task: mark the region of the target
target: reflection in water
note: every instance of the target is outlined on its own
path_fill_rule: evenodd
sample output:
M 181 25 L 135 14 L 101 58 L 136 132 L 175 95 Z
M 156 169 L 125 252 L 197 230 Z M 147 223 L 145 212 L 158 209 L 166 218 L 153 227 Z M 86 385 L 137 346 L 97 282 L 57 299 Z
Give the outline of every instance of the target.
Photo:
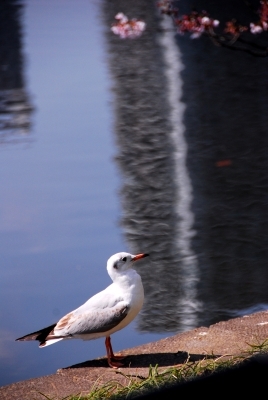
M 174 44 L 168 23 L 156 18 L 154 1 L 136 1 L 135 5 L 115 0 L 112 4 L 106 1 L 104 9 L 108 26 L 118 10 L 146 21 L 147 30 L 140 39 L 124 41 L 109 34 L 110 66 L 115 85 L 115 126 L 118 148 L 117 161 L 123 177 L 121 196 L 123 214 L 122 223 L 131 252 L 143 251 L 151 253 L 150 271 L 139 267 L 145 287 L 146 302 L 137 325 L 141 331 L 183 330 L 202 324 L 208 325 L 219 320 L 232 317 L 244 309 L 252 310 L 258 304 L 268 304 L 267 232 L 268 224 L 267 202 L 268 184 L 267 167 L 268 85 L 265 60 L 255 59 L 245 54 L 238 54 L 214 47 L 207 40 L 192 41 L 184 37 L 177 37 L 178 49 Z
M 191 244 L 191 240 L 195 233 L 193 229 L 194 216 L 191 210 L 192 196 L 192 187 L 188 171 L 186 166 L 187 150 L 187 146 L 184 135 L 185 129 L 183 123 L 183 119 L 185 107 L 181 101 L 182 91 L 182 81 L 180 77 L 180 73 L 183 69 L 179 49 L 175 44 L 171 21 L 169 17 L 164 17 L 161 22 L 163 33 L 160 38 L 160 42 L 163 48 L 165 63 L 164 71 L 167 79 L 167 96 L 170 112 L 171 132 L 170 132 L 173 145 L 173 154 L 171 154 L 175 161 L 175 182 L 177 190 L 177 195 L 175 201 L 177 207 L 178 223 L 175 243 L 177 244 L 181 258 L 180 260 L 181 278 L 180 282 L 182 293 L 178 303 L 178 311 L 181 316 L 180 330 L 190 329 L 198 325 L 197 311 L 201 309 L 201 303 L 197 301 L 196 285 L 198 281 L 198 265 L 197 258 L 192 249 Z
M 116 126 L 117 142 L 120 150 L 117 159 L 124 178 L 121 196 L 123 211 L 122 223 L 126 237 L 132 252 L 144 251 L 150 253 L 150 270 L 139 269 L 143 279 L 145 290 L 145 304 L 138 320 L 138 326 L 141 331 L 172 331 L 189 329 L 197 325 L 196 316 L 196 303 L 197 260 L 191 249 L 190 240 L 193 234 L 193 216 L 190 210 L 191 202 L 191 187 L 185 164 L 187 150 L 181 120 L 183 113 L 183 105 L 178 102 L 180 87 L 179 75 L 181 64 L 178 60 L 169 60 L 179 55 L 174 43 L 170 44 L 170 35 L 154 35 L 160 25 L 154 14 L 154 3 L 135 2 L 141 6 L 141 11 L 135 16 L 142 19 L 146 16 L 147 30 L 143 37 L 132 42 L 122 41 L 109 35 L 111 70 L 116 82 Z M 105 13 L 112 18 L 118 10 L 111 10 L 110 4 Z M 127 10 L 131 17 L 135 11 Z
M 203 302 L 203 310 L 200 314 L 200 322 L 206 325 L 235 315 L 231 310 L 253 309 L 256 304 L 268 304 L 268 270 L 267 266 L 268 252 L 268 239 L 267 235 L 268 221 L 267 129 L 268 125 L 268 88 L 267 61 L 258 59 L 248 55 L 223 50 L 211 45 L 205 40 L 201 40 L 198 44 L 177 36 L 185 68 L 182 72 L 183 84 L 183 100 L 187 105 L 184 117 L 188 147 L 188 159 L 187 164 L 193 185 L 193 199 L 192 206 L 195 216 L 194 228 L 198 232 L 191 242 L 197 256 L 200 272 L 200 282 L 198 286 L 198 298 Z
M 8 0 L 0 3 L 0 35 L 1 39 L 0 54 L 0 144 L 7 143 L 25 142 L 29 141 L 29 137 L 31 121 L 30 119 L 33 109 L 29 101 L 28 95 L 25 88 L 23 77 L 23 63 L 22 48 L 21 18 L 22 6 L 20 1 L 12 0 Z

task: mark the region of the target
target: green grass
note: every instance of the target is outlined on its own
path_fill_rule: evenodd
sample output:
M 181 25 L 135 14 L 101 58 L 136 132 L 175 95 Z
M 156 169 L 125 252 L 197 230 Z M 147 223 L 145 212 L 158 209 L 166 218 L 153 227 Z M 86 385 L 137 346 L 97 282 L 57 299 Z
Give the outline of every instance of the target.
M 201 360 L 195 362 L 190 360 L 190 357 L 182 364 L 167 368 L 166 370 L 159 369 L 158 365 L 154 366 L 150 365 L 147 376 L 144 377 L 136 375 L 127 375 L 119 371 L 115 371 L 115 379 L 109 381 L 103 385 L 99 385 L 97 380 L 91 391 L 87 396 L 69 396 L 61 400 L 111 400 L 132 399 L 136 396 L 161 387 L 161 388 L 169 386 L 173 384 L 190 380 L 203 375 L 208 375 L 214 372 L 229 368 L 247 360 L 254 355 L 268 352 L 268 339 L 263 342 L 255 344 L 249 344 L 249 350 L 236 356 L 224 355 L 216 358 L 212 355 L 206 356 Z M 116 379 L 116 375 L 120 375 L 124 377 L 126 382 L 124 385 Z M 42 395 L 48 400 L 54 400 L 44 395 Z

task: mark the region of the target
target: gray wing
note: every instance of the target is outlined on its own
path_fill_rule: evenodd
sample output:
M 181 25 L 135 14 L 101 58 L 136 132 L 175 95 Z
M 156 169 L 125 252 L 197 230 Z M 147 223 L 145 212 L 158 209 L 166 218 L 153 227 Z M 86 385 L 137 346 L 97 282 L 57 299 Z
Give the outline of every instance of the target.
M 54 337 L 61 337 L 85 334 L 89 334 L 100 333 L 108 331 L 118 325 L 126 316 L 128 314 L 129 308 L 128 304 L 125 302 L 121 302 L 121 304 L 110 308 L 101 309 L 97 309 L 81 313 L 72 312 L 68 314 L 60 320 L 57 324 L 54 329 Z

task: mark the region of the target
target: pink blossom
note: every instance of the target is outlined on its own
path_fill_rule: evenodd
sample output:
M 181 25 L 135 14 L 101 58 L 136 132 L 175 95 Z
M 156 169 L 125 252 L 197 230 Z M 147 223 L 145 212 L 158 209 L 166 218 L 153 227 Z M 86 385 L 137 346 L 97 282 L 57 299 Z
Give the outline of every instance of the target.
M 268 0 L 263 0 L 261 1 L 260 2 L 261 6 L 259 10 L 260 19 L 258 23 L 250 23 L 250 29 L 251 33 L 256 34 L 263 32 L 268 30 Z
M 112 32 L 122 38 L 136 38 L 140 36 L 142 34 L 146 27 L 146 23 L 143 21 L 137 19 L 133 19 L 129 20 L 126 15 L 120 12 L 115 17 L 115 18 L 118 22 L 114 23 L 111 28 Z
M 209 18 L 206 12 L 204 11 L 200 14 L 193 10 L 189 15 L 184 15 L 179 19 L 175 19 L 175 23 L 178 28 L 178 33 L 183 34 L 184 32 L 188 32 L 192 33 L 190 37 L 193 39 L 198 38 L 205 32 L 211 30 L 219 25 L 219 21 Z
M 119 12 L 114 18 L 118 20 L 122 23 L 126 23 L 128 22 L 128 18 L 121 12 Z
M 252 34 L 257 34 L 262 32 L 263 30 L 263 28 L 259 25 L 253 24 L 255 23 L 250 23 L 250 30 Z
M 234 19 L 231 21 L 227 21 L 226 24 L 224 31 L 226 33 L 234 36 L 238 36 L 242 33 L 248 30 L 249 29 L 245 26 L 241 25 Z
M 268 23 L 268 0 L 263 0 L 261 1 L 260 2 L 261 6 L 259 11 L 260 17 L 260 18 L 261 23 Z
M 210 17 L 209 19 L 206 15 L 205 17 L 202 17 L 200 23 L 201 21 L 201 24 L 205 25 L 209 25 L 210 23 Z

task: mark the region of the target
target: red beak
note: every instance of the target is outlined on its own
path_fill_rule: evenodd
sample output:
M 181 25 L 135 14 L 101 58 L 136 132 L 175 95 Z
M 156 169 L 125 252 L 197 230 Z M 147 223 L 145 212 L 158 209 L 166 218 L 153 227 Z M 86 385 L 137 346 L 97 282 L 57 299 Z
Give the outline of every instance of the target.
M 149 254 L 141 253 L 142 254 L 138 254 L 132 258 L 132 261 L 136 261 L 142 258 L 149 256 Z

